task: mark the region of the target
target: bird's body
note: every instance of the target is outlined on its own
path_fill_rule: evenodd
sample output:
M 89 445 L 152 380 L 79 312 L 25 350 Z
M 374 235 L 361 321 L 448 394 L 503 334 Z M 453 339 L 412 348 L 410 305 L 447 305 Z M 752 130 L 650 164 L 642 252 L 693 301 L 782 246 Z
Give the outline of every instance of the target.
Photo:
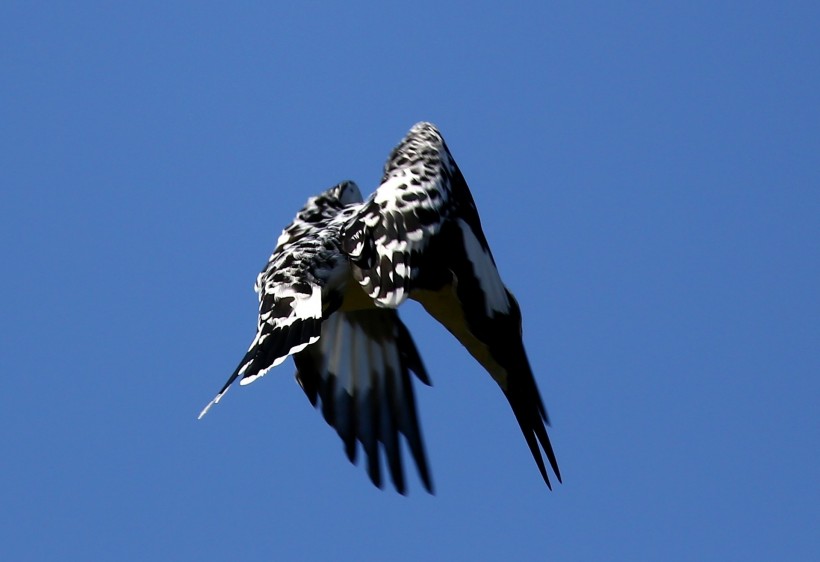
M 354 461 L 357 441 L 366 452 L 371 480 L 380 487 L 379 449 L 384 451 L 395 487 L 403 493 L 405 488 L 399 453 L 398 435 L 404 434 L 426 489 L 433 490 L 416 415 L 410 372 L 429 385 L 428 377 L 412 340 L 395 309 L 409 298 L 417 301 L 456 337 L 497 382 L 510 403 L 545 482 L 550 485 L 539 443 L 560 482 L 560 475 L 546 430 L 548 419 L 523 347 L 520 311 L 517 302 L 501 280 L 466 183 L 438 130 L 428 123 L 418 123 L 391 153 L 379 188 L 363 203 L 357 185 L 346 181 L 310 200 L 279 238 L 277 246 L 256 282 L 260 305 L 257 335 L 236 371 L 200 417 L 220 398 L 235 379 L 242 376 L 241 384 L 248 384 L 293 354 L 300 384 L 314 405 L 321 398 L 323 415 L 343 439 L 348 457 Z

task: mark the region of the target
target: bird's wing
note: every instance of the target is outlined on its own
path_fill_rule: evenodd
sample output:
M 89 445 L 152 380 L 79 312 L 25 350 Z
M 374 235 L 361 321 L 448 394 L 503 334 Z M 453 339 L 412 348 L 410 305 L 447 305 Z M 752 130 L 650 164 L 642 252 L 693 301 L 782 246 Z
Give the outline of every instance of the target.
M 339 250 L 341 221 L 352 208 L 345 205 L 362 200 L 355 183 L 344 182 L 310 199 L 291 224 L 283 232 L 267 264 L 257 277 L 255 288 L 259 297 L 259 313 L 256 335 L 245 355 L 218 394 L 200 413 L 200 419 L 211 406 L 217 403 L 236 379 L 241 377 L 240 384 L 247 384 L 266 374 L 270 369 L 282 363 L 288 356 L 299 352 L 318 340 L 321 334 L 322 319 L 332 312 L 331 306 L 338 306 L 338 299 L 333 298 L 333 287 L 327 286 L 350 275 L 347 258 Z
M 437 130 L 427 122 L 416 125 L 391 154 L 380 185 L 345 227 L 343 234 L 343 249 L 351 258 L 354 274 L 364 290 L 381 307 L 397 307 L 406 299 L 413 285 L 413 280 L 421 265 L 420 261 L 431 240 L 437 235 L 451 208 L 450 176 L 455 166 Z
M 351 462 L 356 462 L 357 442 L 361 444 L 367 458 L 367 469 L 373 483 L 381 488 L 380 449 L 384 454 L 391 478 L 398 492 L 404 494 L 406 489 L 401 460 L 399 435 L 404 436 L 425 488 L 432 493 L 432 485 L 417 417 L 411 377 L 411 370 L 424 384 L 429 384 L 428 377 L 411 336 L 393 309 L 374 309 L 347 312 L 339 310 L 323 322 L 319 341 L 293 356 L 297 370 L 296 378 L 312 404 L 317 407 L 320 398 L 322 413 L 328 424 L 334 427 L 344 443 L 346 453 Z
M 316 232 L 329 227 L 332 222 L 337 219 L 353 205 L 362 203 L 363 199 L 360 190 L 355 182 L 346 180 L 308 199 L 305 205 L 297 213 L 294 219 L 282 232 L 278 239 L 273 253 L 269 259 L 269 264 L 276 255 L 292 244 L 302 240 L 306 235 L 314 237 Z M 259 282 L 266 270 L 262 270 L 254 288 L 256 292 L 260 292 Z
M 429 380 L 413 340 L 395 310 L 377 308 L 353 280 L 348 259 L 341 251 L 341 228 L 356 211 L 362 196 L 353 182 L 344 182 L 309 200 L 279 237 L 276 248 L 257 279 L 255 289 L 259 295 L 259 317 L 256 335 L 247 353 L 213 401 L 201 412 L 200 418 L 218 401 L 238 377 L 242 385 L 251 382 L 293 355 L 297 370 L 297 379 L 311 402 L 316 406 L 320 398 L 323 416 L 342 438 L 348 457 L 354 462 L 358 441 L 365 451 L 370 479 L 381 487 L 380 450 L 384 455 L 395 487 L 402 494 L 406 489 L 401 461 L 400 438 L 403 434 L 426 490 L 433 490 L 416 411 L 411 372 L 427 385 Z
M 450 331 L 495 380 L 507 398 L 545 483 L 551 488 L 539 443 L 560 483 L 561 478 L 554 452 L 547 433 L 548 417 L 526 354 L 522 337 L 522 319 L 517 301 L 502 283 L 488 247 L 482 245 L 483 235 L 464 220 L 460 218 L 444 226 L 435 246 L 436 259 L 445 260 L 451 276 L 449 281 L 435 288 L 419 289 L 413 292 L 412 298 L 420 302 L 428 312 Z
M 502 281 L 482 228 L 472 196 L 464 179 L 439 132 L 429 123 L 416 124 L 389 156 L 382 184 L 347 223 L 343 232 L 343 249 L 350 255 L 354 274 L 364 290 L 381 306 L 396 307 L 408 296 L 422 303 L 426 310 L 449 330 L 485 368 L 499 385 L 509 402 L 545 482 L 550 486 L 539 443 L 560 481 L 557 463 L 546 430 L 548 419 L 523 346 L 520 313 L 517 302 Z

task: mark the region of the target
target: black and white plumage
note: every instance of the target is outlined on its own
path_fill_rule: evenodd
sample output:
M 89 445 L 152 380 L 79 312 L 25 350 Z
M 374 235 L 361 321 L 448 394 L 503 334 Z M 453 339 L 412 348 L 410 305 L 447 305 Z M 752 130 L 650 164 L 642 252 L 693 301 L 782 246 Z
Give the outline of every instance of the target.
M 381 487 L 379 450 L 383 450 L 395 488 L 403 494 L 405 486 L 400 457 L 399 434 L 405 438 L 426 489 L 433 490 L 416 415 L 410 372 L 429 385 L 429 380 L 414 343 L 395 309 L 408 298 L 421 302 L 425 309 L 457 338 L 500 386 L 511 406 L 544 481 L 551 487 L 542 451 L 559 481 L 561 477 L 545 426 L 550 424 L 523 346 L 521 316 L 517 302 L 501 280 L 480 223 L 476 207 L 466 183 L 437 128 L 428 123 L 417 123 L 390 155 L 379 187 L 365 202 L 354 183 L 346 181 L 310 200 L 279 238 L 276 249 L 255 283 L 260 301 L 257 335 L 235 372 L 200 417 L 221 398 L 236 378 L 242 376 L 241 384 L 248 384 L 293 354 L 299 383 L 314 406 L 320 397 L 323 416 L 342 438 L 348 457 L 354 462 L 358 441 L 366 453 L 370 480 Z
M 378 486 L 382 485 L 379 450 L 383 449 L 395 488 L 403 494 L 405 486 L 400 457 L 399 434 L 404 436 L 425 487 L 432 492 L 432 485 L 417 419 L 410 372 L 429 385 L 429 380 L 412 338 L 395 310 L 378 307 L 366 297 L 352 277 L 349 261 L 341 251 L 342 227 L 357 211 L 362 198 L 356 183 L 346 181 L 309 200 L 291 224 L 282 232 L 265 268 L 259 274 L 254 287 L 259 297 L 259 317 L 256 336 L 242 360 L 218 394 L 200 413 L 200 418 L 219 401 L 238 377 L 242 385 L 252 382 L 292 355 L 297 368 L 296 378 L 313 405 L 321 397 L 321 408 L 326 421 L 338 431 L 350 461 L 355 462 L 358 441 L 366 452 L 371 480 Z

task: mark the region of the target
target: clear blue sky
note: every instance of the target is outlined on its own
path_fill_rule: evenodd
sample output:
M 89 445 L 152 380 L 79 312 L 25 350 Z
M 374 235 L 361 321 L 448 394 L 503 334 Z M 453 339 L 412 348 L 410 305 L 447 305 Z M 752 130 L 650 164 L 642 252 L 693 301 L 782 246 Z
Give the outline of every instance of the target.
M 820 9 L 815 2 L 537 3 L 338 3 L 337 7 L 291 3 L 8 3 L 0 5 L 0 247 L 3 257 L 0 354 L 5 397 L 0 412 L 0 557 L 4 560 L 809 560 L 820 552 L 820 379 Z M 507 404 L 493 382 L 445 331 L 411 304 L 403 310 L 435 385 L 417 388 L 417 400 L 438 495 L 428 496 L 413 472 L 408 498 L 372 487 L 363 469 L 347 463 L 340 442 L 295 384 L 290 360 L 254 385 L 235 389 L 201 422 L 195 417 L 222 384 L 252 339 L 257 304 L 251 286 L 284 226 L 307 197 L 347 177 L 371 192 L 391 147 L 420 119 L 440 126 L 472 189 L 502 274 L 522 305 L 526 346 L 554 424 L 551 433 L 565 482 L 551 493 L 545 488 Z

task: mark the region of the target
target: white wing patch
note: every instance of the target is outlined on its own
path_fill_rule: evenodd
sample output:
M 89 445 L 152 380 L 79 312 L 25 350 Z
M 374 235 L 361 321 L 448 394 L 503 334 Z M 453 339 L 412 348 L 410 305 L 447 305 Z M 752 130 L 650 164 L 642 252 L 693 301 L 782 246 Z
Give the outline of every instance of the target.
M 510 306 L 506 288 L 503 283 L 490 253 L 484 249 L 471 228 L 464 220 L 458 218 L 457 223 L 461 230 L 465 250 L 475 276 L 478 280 L 485 297 L 486 312 L 487 316 L 493 316 L 495 312 L 505 314 L 509 312 Z
M 259 328 L 256 336 L 249 348 L 249 351 L 262 344 L 266 338 L 278 331 L 283 330 L 298 322 L 308 320 L 320 320 L 322 316 L 322 288 L 316 284 L 312 289 L 312 293 L 307 296 L 300 293 L 289 287 L 275 287 L 274 293 L 278 299 L 285 298 L 293 298 L 292 310 L 288 316 L 280 317 L 272 317 L 272 310 L 260 315 Z M 306 341 L 289 348 L 279 357 L 275 358 L 271 364 L 253 375 L 240 379 L 240 385 L 247 385 L 265 375 L 268 371 L 284 362 L 288 356 L 299 352 L 319 340 L 319 335 L 311 337 Z M 240 374 L 244 372 L 244 367 L 240 370 Z

